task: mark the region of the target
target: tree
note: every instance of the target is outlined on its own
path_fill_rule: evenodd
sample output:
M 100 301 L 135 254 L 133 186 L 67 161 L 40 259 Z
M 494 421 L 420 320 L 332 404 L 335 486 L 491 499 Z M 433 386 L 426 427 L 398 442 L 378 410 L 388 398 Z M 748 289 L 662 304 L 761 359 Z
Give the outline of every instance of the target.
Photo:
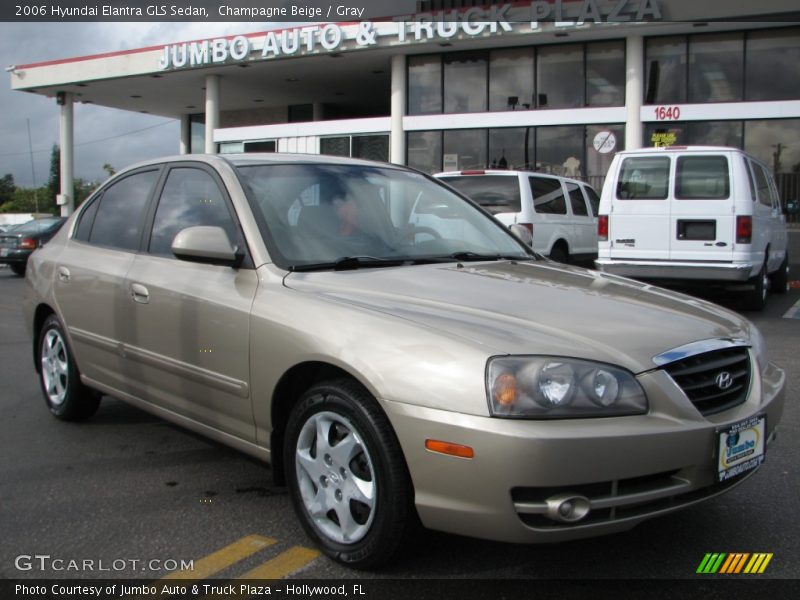
M 59 208 L 57 207 L 55 197 L 46 197 L 48 192 L 47 187 L 33 188 L 21 188 L 17 187 L 14 191 L 12 199 L 4 203 L 0 207 L 0 213 L 36 213 L 38 197 L 38 209 L 39 213 L 59 214 Z
M 116 173 L 116 169 L 109 163 L 105 163 L 102 167 L 103 170 L 107 173 L 108 177 L 112 176 Z
M 12 199 L 16 188 L 15 182 L 12 174 L 7 174 L 0 179 L 0 205 L 4 204 Z
M 48 201 L 51 197 L 55 201 L 56 196 L 62 192 L 60 187 L 61 183 L 60 158 L 60 149 L 58 145 L 54 145 L 51 152 L 50 169 L 50 173 L 47 186 L 48 194 Z

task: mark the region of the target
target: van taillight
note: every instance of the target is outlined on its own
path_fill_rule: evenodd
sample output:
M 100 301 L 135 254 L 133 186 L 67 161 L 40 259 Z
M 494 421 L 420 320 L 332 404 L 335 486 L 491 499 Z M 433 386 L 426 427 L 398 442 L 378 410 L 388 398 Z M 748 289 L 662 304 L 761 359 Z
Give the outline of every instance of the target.
M 608 241 L 608 215 L 598 215 L 598 241 Z
M 752 216 L 737 216 L 736 221 L 736 243 L 745 244 L 750 244 L 752 241 Z

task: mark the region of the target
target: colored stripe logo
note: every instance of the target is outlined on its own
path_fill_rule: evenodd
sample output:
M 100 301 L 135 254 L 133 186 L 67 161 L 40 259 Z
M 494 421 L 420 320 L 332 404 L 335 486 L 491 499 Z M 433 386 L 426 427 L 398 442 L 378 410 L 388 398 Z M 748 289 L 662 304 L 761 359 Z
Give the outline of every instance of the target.
M 706 553 L 696 571 L 699 574 L 760 574 L 764 573 L 773 556 L 773 553 Z

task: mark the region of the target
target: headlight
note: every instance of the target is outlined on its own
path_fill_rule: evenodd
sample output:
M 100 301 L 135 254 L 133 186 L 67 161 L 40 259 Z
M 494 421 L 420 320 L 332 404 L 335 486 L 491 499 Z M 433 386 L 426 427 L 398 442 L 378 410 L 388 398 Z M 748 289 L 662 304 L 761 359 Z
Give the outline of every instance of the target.
M 619 416 L 645 413 L 648 407 L 647 400 L 643 390 L 631 373 L 615 366 L 576 359 L 540 356 L 517 356 L 513 357 L 495 357 L 489 360 L 487 367 L 487 395 L 491 414 L 497 417 L 538 419 Z

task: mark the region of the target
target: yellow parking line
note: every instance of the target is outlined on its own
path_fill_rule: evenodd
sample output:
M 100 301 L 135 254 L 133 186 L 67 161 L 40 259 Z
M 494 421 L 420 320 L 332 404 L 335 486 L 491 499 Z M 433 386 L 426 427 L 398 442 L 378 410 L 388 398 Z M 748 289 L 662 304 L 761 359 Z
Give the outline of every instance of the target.
M 256 580 L 271 580 L 280 579 L 298 570 L 318 557 L 321 552 L 298 546 L 294 546 L 231 581 L 223 583 L 214 584 L 224 589 L 232 585 L 232 591 L 226 591 L 225 600 L 241 600 L 251 597 L 255 591 L 249 591 L 244 582 Z M 219 599 L 218 595 L 206 595 L 199 600 L 212 600 Z
M 265 548 L 275 544 L 277 540 L 258 535 L 249 535 L 194 562 L 194 570 L 175 571 L 165 576 L 160 580 L 180 580 L 184 583 L 189 583 L 207 578 L 217 573 L 239 561 Z
M 243 575 L 237 578 L 238 580 L 269 579 L 280 579 L 301 568 L 315 559 L 320 555 L 319 551 L 314 550 L 298 546 L 294 546 L 275 557 L 252 569 Z

